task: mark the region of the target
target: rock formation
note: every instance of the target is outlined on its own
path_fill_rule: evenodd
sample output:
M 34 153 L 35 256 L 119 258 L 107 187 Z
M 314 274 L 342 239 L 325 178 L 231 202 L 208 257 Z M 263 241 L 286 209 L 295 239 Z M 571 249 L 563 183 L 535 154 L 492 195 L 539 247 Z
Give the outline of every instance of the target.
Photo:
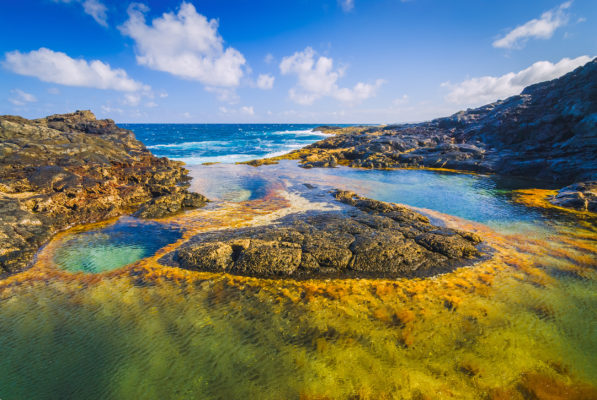
M 90 111 L 78 111 L 71 114 L 55 115 L 35 121 L 13 116 L 0 116 L 0 273 L 14 272 L 26 267 L 39 247 L 56 232 L 72 225 L 99 221 L 137 210 L 139 217 L 157 218 L 185 209 L 204 205 L 206 200 L 202 195 L 188 192 L 190 179 L 182 163 L 155 157 L 134 136 L 132 132 L 120 128 L 111 120 L 97 120 Z
M 195 270 L 222 272 L 261 277 L 272 277 L 363 276 L 405 277 L 433 275 L 447 271 L 479 255 L 476 245 L 482 240 L 475 234 L 433 226 L 425 216 L 401 206 L 360 197 L 351 192 L 337 191 L 334 195 L 336 200 L 349 206 L 345 212 L 314 212 L 310 214 L 291 215 L 271 225 L 200 233 L 172 254 L 165 256 L 162 262 Z
M 561 207 L 570 208 L 580 211 L 588 211 L 597 213 L 597 181 L 590 181 L 586 182 L 582 182 L 570 185 L 560 189 L 556 196 L 555 196 L 550 200 L 553 204 Z
M 359 127 L 345 128 L 321 127 L 317 129 L 336 135 L 291 153 L 283 158 L 300 159 L 304 167 L 332 167 L 337 164 L 368 168 L 396 168 L 429 167 L 527 177 L 570 184 L 574 182 L 597 179 L 597 58 L 587 64 L 557 79 L 529 86 L 519 95 L 478 108 L 459 112 L 449 117 L 416 124 L 392 125 L 380 127 Z

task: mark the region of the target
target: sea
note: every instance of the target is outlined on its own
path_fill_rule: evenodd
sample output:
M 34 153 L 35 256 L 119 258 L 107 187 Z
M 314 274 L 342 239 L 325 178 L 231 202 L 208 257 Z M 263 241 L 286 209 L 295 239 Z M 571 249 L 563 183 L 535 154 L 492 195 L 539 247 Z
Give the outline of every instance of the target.
M 155 155 L 183 161 L 189 165 L 196 165 L 206 163 L 233 163 L 247 161 L 254 159 L 278 156 L 325 138 L 327 135 L 315 129 L 319 125 L 311 124 L 120 124 L 119 126 L 134 132 L 138 140 L 142 141 Z

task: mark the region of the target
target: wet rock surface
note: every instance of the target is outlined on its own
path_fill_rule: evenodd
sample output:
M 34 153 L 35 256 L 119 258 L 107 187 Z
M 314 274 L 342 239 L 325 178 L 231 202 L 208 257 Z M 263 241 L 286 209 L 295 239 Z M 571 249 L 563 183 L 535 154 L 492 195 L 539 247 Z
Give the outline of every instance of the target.
M 348 206 L 344 212 L 323 211 L 290 215 L 269 225 L 229 230 L 213 231 L 197 235 L 176 251 L 164 257 L 160 262 L 171 265 L 194 270 L 221 272 L 261 277 L 289 277 L 302 278 L 323 276 L 370 277 L 403 277 L 430 276 L 448 271 L 479 256 L 476 246 L 481 240 L 476 234 L 433 226 L 425 216 L 401 206 L 360 197 L 352 192 L 337 191 L 333 194 L 336 200 Z
M 100 221 L 138 210 L 139 217 L 158 218 L 187 208 L 198 207 L 206 203 L 204 196 L 188 192 L 190 178 L 182 163 L 153 156 L 142 143 L 136 140 L 132 132 L 120 128 L 111 120 L 97 120 L 90 111 L 78 111 L 72 114 L 54 115 L 43 119 L 29 120 L 14 116 L 0 116 L 0 274 L 19 271 L 28 265 L 37 249 L 56 232 L 73 225 Z
M 590 181 L 586 182 L 581 182 L 570 185 L 563 188 L 558 191 L 557 195 L 550 200 L 552 204 L 562 207 L 574 209 L 580 211 L 584 211 L 597 212 L 597 181 Z
M 366 168 L 441 168 L 533 178 L 565 184 L 597 179 L 597 59 L 558 79 L 529 86 L 519 95 L 478 108 L 459 112 L 451 116 L 417 124 L 391 125 L 379 127 L 345 127 L 341 128 L 325 126 L 315 129 L 336 135 L 289 154 L 284 158 L 299 159 L 305 167 L 333 167 L 337 164 Z

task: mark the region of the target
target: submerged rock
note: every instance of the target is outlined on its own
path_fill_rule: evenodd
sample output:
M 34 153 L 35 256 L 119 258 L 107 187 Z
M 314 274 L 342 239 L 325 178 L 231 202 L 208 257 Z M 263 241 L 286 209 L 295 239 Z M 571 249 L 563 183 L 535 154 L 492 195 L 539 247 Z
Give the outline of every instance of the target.
M 342 212 L 317 212 L 287 216 L 273 225 L 201 233 L 161 261 L 189 269 L 264 277 L 276 276 L 285 277 L 349 276 L 377 276 L 400 277 L 427 276 L 445 272 L 479 255 L 476 245 L 482 240 L 476 234 L 433 226 L 425 216 L 401 206 L 360 197 L 352 192 L 338 191 L 334 194 L 335 199 L 350 206 Z
M 553 199 L 550 200 L 552 204 L 562 207 L 583 211 L 597 212 L 597 181 L 590 181 L 586 182 L 580 182 L 562 188 Z
M 70 114 L 54 115 L 42 119 L 30 120 L 14 116 L 0 116 L 0 273 L 17 271 L 26 267 L 39 247 L 56 232 L 72 225 L 100 221 L 138 210 L 138 216 L 156 218 L 188 208 L 200 207 L 207 201 L 202 195 L 188 192 L 190 178 L 182 163 L 153 156 L 142 143 L 136 140 L 132 132 L 120 128 L 111 120 L 97 120 L 90 111 L 79 111 Z

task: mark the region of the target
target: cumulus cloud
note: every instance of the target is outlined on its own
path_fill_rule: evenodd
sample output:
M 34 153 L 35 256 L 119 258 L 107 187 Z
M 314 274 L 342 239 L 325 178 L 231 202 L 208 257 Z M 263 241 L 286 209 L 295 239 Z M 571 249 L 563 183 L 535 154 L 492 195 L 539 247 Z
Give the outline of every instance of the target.
M 447 87 L 450 91 L 445 98 L 449 103 L 473 106 L 480 105 L 508 97 L 519 93 L 527 86 L 540 82 L 557 78 L 592 60 L 592 58 L 587 56 L 581 56 L 573 59 L 565 58 L 554 64 L 548 61 L 540 61 L 533 64 L 529 67 L 519 72 L 511 72 L 497 77 L 487 76 L 469 79 L 457 84 L 453 84 L 449 82 L 442 83 L 442 87 Z
M 257 87 L 264 90 L 268 90 L 273 88 L 275 78 L 273 76 L 266 74 L 260 74 L 257 80 Z
M 99 24 L 106 27 L 108 26 L 107 21 L 107 7 L 99 0 L 54 0 L 62 3 L 80 3 L 82 6 L 85 13 L 89 15 Z
M 8 99 L 11 103 L 17 106 L 23 106 L 27 103 L 36 102 L 37 98 L 33 95 L 25 92 L 19 89 L 14 89 L 12 90 L 11 91 L 12 97 Z
M 137 62 L 142 65 L 186 79 L 195 80 L 212 87 L 237 87 L 244 74 L 243 67 L 246 62 L 244 56 L 238 51 L 231 47 L 225 48 L 222 37 L 218 34 L 218 23 L 215 19 L 209 20 L 204 16 L 198 13 L 193 5 L 183 1 L 177 13 L 165 13 L 160 17 L 153 20 L 150 24 L 146 24 L 144 13 L 148 8 L 140 4 L 134 4 L 129 7 L 129 18 L 120 28 L 121 32 L 134 40 L 136 45 Z
M 556 29 L 566 24 L 569 19 L 569 15 L 566 11 L 571 5 L 573 1 L 567 1 L 559 6 L 543 13 L 539 19 L 533 19 L 517 27 L 509 32 L 503 37 L 498 39 L 493 42 L 493 47 L 510 49 L 515 48 L 523 48 L 529 38 L 547 39 L 551 38 Z
M 296 75 L 298 80 L 296 86 L 289 91 L 290 98 L 298 104 L 307 105 L 311 104 L 316 100 L 322 97 L 327 96 L 332 97 L 338 100 L 348 102 L 358 102 L 374 96 L 377 90 L 385 81 L 378 79 L 374 84 L 368 84 L 359 82 L 352 88 L 340 88 L 337 83 L 338 79 L 344 74 L 344 69 L 334 69 L 332 58 L 321 56 L 317 57 L 315 52 L 312 48 L 308 47 L 303 51 L 294 53 L 292 56 L 284 57 L 280 65 L 280 70 L 283 75 Z
M 148 91 L 150 87 L 130 78 L 123 69 L 113 69 L 109 65 L 98 60 L 87 61 L 82 59 L 74 59 L 61 52 L 56 52 L 46 48 L 42 48 L 26 53 L 15 51 L 6 53 L 5 60 L 1 63 L 4 67 L 13 72 L 22 75 L 36 77 L 42 81 L 70 86 L 88 87 L 102 89 L 109 89 L 128 92 L 133 92 L 143 90 Z

